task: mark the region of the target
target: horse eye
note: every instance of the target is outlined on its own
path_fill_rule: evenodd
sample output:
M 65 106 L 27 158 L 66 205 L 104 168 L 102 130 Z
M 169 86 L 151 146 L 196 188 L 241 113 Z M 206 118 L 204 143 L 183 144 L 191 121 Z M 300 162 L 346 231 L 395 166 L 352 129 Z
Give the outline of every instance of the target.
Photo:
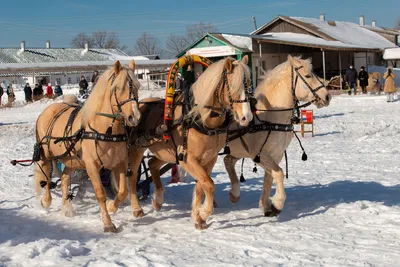
M 304 76 L 306 77 L 304 78 L 310 79 L 312 76 L 308 74 Z

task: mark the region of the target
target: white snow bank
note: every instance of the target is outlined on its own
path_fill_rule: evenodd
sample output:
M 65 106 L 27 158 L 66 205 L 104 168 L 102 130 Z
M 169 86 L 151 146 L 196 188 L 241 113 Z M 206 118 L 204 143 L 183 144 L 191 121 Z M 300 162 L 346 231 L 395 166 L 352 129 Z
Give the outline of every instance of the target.
M 244 175 L 247 181 L 241 185 L 241 199 L 236 205 L 229 202 L 230 182 L 225 170 L 222 157 L 218 159 L 212 174 L 216 186 L 215 195 L 218 206 L 210 219 L 211 226 L 205 231 L 197 231 L 191 222 L 190 215 L 192 193 L 195 183 L 167 185 L 170 173 L 162 180 L 166 186 L 165 203 L 160 212 L 154 212 L 150 201 L 142 203 L 146 216 L 139 219 L 133 219 L 130 205 L 126 202 L 117 213 L 110 216 L 120 231 L 114 235 L 102 233 L 102 225 L 97 201 L 90 189 L 83 203 L 73 203 L 77 213 L 75 218 L 65 218 L 61 216 L 61 201 L 59 193 L 53 193 L 53 204 L 48 211 L 43 210 L 34 197 L 32 167 L 10 166 L 8 159 L 31 157 L 34 141 L 34 124 L 38 115 L 50 103 L 33 103 L 20 108 L 0 109 L 0 262 L 1 266 L 200 266 L 398 266 L 400 245 L 400 173 L 399 160 L 400 148 L 396 142 L 400 133 L 400 102 L 387 103 L 384 96 L 340 96 L 334 97 L 330 106 L 322 109 L 314 109 L 315 119 L 315 137 L 307 136 L 301 139 L 308 154 L 308 161 L 300 161 L 302 152 L 294 138 L 288 150 L 289 168 L 289 179 L 284 181 L 287 198 L 285 208 L 277 219 L 265 218 L 258 208 L 258 202 L 262 190 L 263 172 L 259 167 L 257 173 L 253 173 L 253 164 L 247 159 L 244 165 Z M 235 169 L 241 170 L 238 163 Z

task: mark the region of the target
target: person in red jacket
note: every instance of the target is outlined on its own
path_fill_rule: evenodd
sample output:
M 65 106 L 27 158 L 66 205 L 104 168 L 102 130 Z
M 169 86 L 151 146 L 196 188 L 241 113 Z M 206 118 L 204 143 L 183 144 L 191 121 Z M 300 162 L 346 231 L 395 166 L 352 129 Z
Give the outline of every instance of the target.
M 46 96 L 51 99 L 52 97 L 53 99 L 53 90 L 51 84 L 52 83 L 49 83 L 46 89 Z

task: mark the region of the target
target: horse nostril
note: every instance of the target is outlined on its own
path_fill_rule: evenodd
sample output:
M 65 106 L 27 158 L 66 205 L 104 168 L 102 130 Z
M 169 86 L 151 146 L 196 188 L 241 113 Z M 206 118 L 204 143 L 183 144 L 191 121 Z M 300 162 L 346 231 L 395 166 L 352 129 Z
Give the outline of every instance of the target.
M 246 121 L 248 119 L 246 117 L 242 117 L 242 121 Z
M 129 123 L 133 123 L 134 122 L 134 118 L 131 114 L 129 117 L 128 115 L 128 121 Z

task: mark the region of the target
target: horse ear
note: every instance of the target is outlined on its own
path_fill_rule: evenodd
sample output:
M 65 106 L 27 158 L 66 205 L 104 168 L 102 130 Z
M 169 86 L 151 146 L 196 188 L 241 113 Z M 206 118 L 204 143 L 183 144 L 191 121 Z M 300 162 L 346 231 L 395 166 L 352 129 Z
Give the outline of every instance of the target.
M 295 66 L 300 64 L 300 63 L 297 58 L 293 57 L 290 55 L 288 55 L 288 61 L 292 64 L 290 65 L 294 65 Z
M 248 57 L 246 54 L 242 59 L 241 61 L 246 65 L 248 64 Z
M 120 61 L 116 61 L 114 65 L 114 71 L 117 76 L 118 74 L 121 70 L 122 69 L 122 65 L 121 65 Z
M 224 66 L 227 71 L 230 72 L 231 72 L 233 68 L 232 61 L 230 58 L 226 58 L 224 62 Z
M 135 71 L 135 67 L 136 65 L 134 60 L 132 59 L 129 64 L 129 69 L 134 72 Z

